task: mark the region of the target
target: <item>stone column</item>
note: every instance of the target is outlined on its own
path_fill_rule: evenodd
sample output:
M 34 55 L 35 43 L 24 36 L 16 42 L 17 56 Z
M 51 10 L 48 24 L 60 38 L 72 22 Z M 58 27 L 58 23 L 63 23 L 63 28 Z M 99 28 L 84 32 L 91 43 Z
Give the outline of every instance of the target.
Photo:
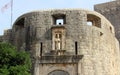
M 39 60 L 36 60 L 34 66 L 35 64 L 34 69 L 34 75 L 39 75 Z
M 39 75 L 39 63 L 40 59 L 39 61 L 40 55 L 40 44 L 39 41 L 36 45 L 35 51 L 36 49 L 35 54 L 35 58 L 34 71 L 34 75 Z

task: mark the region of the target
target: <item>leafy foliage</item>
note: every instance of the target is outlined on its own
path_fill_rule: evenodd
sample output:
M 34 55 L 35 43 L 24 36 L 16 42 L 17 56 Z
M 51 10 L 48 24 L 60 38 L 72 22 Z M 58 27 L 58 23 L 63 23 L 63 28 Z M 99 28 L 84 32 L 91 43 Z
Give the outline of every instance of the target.
M 0 75 L 32 75 L 30 73 L 31 63 L 30 56 L 28 52 L 21 50 L 22 51 L 17 51 L 15 47 L 8 43 L 0 43 Z

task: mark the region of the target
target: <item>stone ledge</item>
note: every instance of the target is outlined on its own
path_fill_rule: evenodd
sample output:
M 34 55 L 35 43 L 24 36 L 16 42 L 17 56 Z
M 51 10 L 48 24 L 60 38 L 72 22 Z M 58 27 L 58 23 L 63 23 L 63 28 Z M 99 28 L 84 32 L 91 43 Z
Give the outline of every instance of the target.
M 81 59 L 83 58 L 83 55 L 62 55 L 58 56 L 59 55 L 55 56 L 42 56 L 40 59 L 40 64 L 43 64 L 41 63 L 45 64 L 49 64 L 52 63 L 50 64 L 58 63 L 56 64 L 67 63 L 78 63 L 80 60 Z
M 52 29 L 61 28 L 65 29 L 65 25 L 64 27 L 65 24 L 61 25 L 54 25 L 50 28 Z

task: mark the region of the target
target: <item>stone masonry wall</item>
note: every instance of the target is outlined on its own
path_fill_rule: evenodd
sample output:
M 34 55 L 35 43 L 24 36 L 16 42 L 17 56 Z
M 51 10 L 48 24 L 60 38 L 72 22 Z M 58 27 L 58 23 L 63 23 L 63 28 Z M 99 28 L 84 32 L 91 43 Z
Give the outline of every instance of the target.
M 112 24 L 115 28 L 115 35 L 120 42 L 120 34 L 119 36 L 120 32 L 120 25 L 119 27 L 120 22 L 120 18 L 119 15 L 120 17 L 119 11 L 120 13 L 120 1 L 118 0 L 116 1 L 114 1 L 101 4 L 98 4 L 94 6 L 95 11 L 99 12 L 100 13 L 106 17 Z
M 120 71 L 119 56 L 119 46 L 118 42 L 115 37 L 114 31 L 114 27 L 103 16 L 96 12 L 92 11 L 85 10 L 79 9 L 63 9 L 65 10 L 59 9 L 55 9 L 57 10 L 34 11 L 29 13 L 27 13 L 19 17 L 14 24 L 13 29 L 12 27 L 13 33 L 12 35 L 14 39 L 13 44 L 17 45 L 18 49 L 25 49 L 30 51 L 32 56 L 34 71 L 33 75 L 48 75 L 52 72 L 56 70 L 64 71 L 68 73 L 70 75 L 120 75 L 119 69 Z M 54 52 L 52 49 L 52 29 L 50 29 L 54 26 L 59 27 L 63 26 L 65 29 L 65 54 L 61 55 L 57 55 L 51 54 L 52 50 Z M 72 60 L 75 54 L 75 41 L 77 44 L 78 54 L 75 56 L 83 55 L 83 58 L 76 62 Z M 57 25 L 54 23 L 56 18 L 64 18 L 66 22 L 62 25 Z M 95 24 L 91 26 L 87 24 L 88 20 Z M 65 60 L 70 60 L 68 61 L 59 61 L 62 56 L 63 56 Z M 41 46 L 42 48 L 42 57 L 41 54 Z M 52 59 L 53 61 L 49 60 Z M 43 59 L 44 56 L 44 61 Z

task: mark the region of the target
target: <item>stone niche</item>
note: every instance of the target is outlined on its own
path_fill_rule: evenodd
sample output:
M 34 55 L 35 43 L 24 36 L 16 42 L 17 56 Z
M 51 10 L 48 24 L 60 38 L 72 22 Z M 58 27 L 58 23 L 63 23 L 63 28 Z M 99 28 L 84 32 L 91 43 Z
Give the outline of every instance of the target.
M 65 27 L 62 25 L 54 25 L 54 27 L 53 25 L 51 29 L 52 31 L 52 48 L 51 52 L 53 53 L 57 53 L 59 55 L 64 54 L 65 50 Z

